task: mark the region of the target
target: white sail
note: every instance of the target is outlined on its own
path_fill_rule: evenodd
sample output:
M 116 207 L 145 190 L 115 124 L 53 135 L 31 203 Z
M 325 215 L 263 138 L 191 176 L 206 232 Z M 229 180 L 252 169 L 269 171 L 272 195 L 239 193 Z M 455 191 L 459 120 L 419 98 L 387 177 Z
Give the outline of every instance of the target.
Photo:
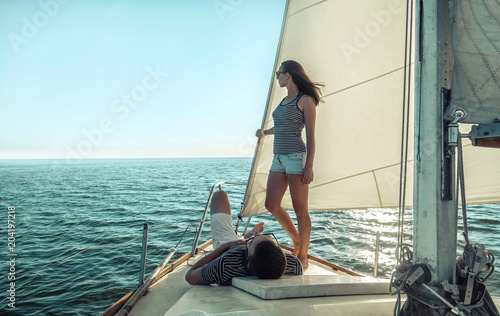
M 500 2 L 493 0 L 485 1 L 454 1 L 451 11 L 452 21 L 451 26 L 455 64 L 453 74 L 453 79 L 451 105 L 447 111 L 448 115 L 459 109 L 465 110 L 467 115 L 462 122 L 481 123 L 491 123 L 500 121 Z
M 321 103 L 317 110 L 316 137 L 316 155 L 314 163 L 315 180 L 310 187 L 309 206 L 311 210 L 326 210 L 398 207 L 399 201 L 404 68 L 405 60 L 406 1 L 387 0 L 355 1 L 333 1 L 291 0 L 288 4 L 276 68 L 284 61 L 291 59 L 300 62 L 312 80 L 324 83 L 323 98 L 326 103 Z M 469 201 L 476 203 L 489 203 L 500 202 L 500 150 L 472 148 L 468 146 L 464 153 L 466 176 L 472 176 L 470 182 L 466 183 Z M 264 204 L 267 178 L 272 158 L 273 136 L 267 137 L 257 148 L 244 203 L 243 215 L 249 216 L 266 212 Z M 286 90 L 272 80 L 264 122 L 264 128 L 273 127 L 272 112 L 285 95 Z M 413 147 L 409 146 L 406 185 L 406 206 L 412 206 L 413 176 Z M 283 205 L 286 209 L 293 209 L 289 195 L 285 194 Z M 413 119 L 410 119 L 409 134 L 410 144 L 413 137 Z M 413 106 L 411 106 L 409 117 L 413 117 Z M 478 171 L 481 177 L 473 176 Z M 413 104 L 413 94 L 409 97 Z

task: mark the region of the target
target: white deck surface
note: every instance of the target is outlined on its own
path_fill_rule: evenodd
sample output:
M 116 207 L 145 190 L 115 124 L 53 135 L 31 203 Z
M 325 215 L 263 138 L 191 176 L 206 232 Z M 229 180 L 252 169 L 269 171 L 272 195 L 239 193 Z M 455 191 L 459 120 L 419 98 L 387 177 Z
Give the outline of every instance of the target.
M 302 298 L 277 300 L 264 300 L 231 286 L 220 287 L 216 290 L 210 289 L 205 286 L 198 286 L 189 290 L 164 316 L 195 315 L 286 315 L 290 316 L 297 315 L 391 315 L 394 307 L 394 298 L 387 296 L 375 295 L 342 296 L 332 297 L 317 297 L 301 299 Z
M 364 277 L 341 275 L 304 275 L 300 276 L 285 276 L 276 280 L 263 280 L 256 277 L 241 277 L 233 278 L 232 283 L 233 286 L 261 298 L 266 300 L 292 298 L 324 296 L 355 295 L 378 294 L 388 294 L 389 280 L 379 279 Z
M 129 315 L 154 316 L 170 316 L 235 315 L 241 316 L 252 315 L 284 315 L 288 316 L 297 315 L 392 315 L 396 297 L 385 294 L 349 295 L 344 291 L 339 291 L 337 296 L 330 296 L 265 300 L 233 286 L 215 286 L 201 285 L 191 286 L 184 280 L 184 276 L 189 267 L 184 263 L 173 272 L 165 276 L 151 288 L 149 293 L 138 302 Z M 336 278 L 340 281 L 339 274 L 328 268 L 318 265 L 314 265 L 310 260 L 310 266 L 304 276 L 295 276 L 295 282 L 301 282 L 305 279 L 328 278 Z M 189 260 L 190 264 L 201 258 L 202 254 Z M 496 305 L 500 304 L 500 298 L 495 298 Z M 388 280 L 380 280 L 379 282 L 385 282 Z
M 165 276 L 151 288 L 149 293 L 138 302 L 129 315 L 145 315 L 149 316 L 176 315 L 253 315 L 360 315 L 360 304 L 372 312 L 381 309 L 380 315 L 390 315 L 394 306 L 394 297 L 387 295 L 365 295 L 330 297 L 295 298 L 274 300 L 265 300 L 232 286 L 211 286 L 203 285 L 191 286 L 184 280 L 184 276 L 189 267 L 184 263 L 173 272 Z M 289 281 L 302 283 L 305 278 L 321 278 L 337 277 L 341 276 L 331 269 L 320 264 L 316 265 L 310 261 L 310 266 L 303 276 L 293 276 L 283 279 L 284 284 Z M 202 254 L 190 260 L 190 264 L 201 258 Z

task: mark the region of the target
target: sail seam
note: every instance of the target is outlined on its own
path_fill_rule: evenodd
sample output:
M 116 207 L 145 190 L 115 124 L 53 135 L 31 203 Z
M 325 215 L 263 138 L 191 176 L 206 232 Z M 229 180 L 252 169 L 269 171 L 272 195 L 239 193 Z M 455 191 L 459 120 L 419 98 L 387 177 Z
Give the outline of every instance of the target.
M 324 2 L 326 2 L 329 0 L 324 0 L 303 8 L 289 15 L 292 16 L 306 10 L 310 9 L 310 8 L 318 5 Z
M 390 165 L 375 169 L 370 170 L 356 174 L 345 177 L 316 185 L 310 185 L 310 189 L 316 188 L 319 187 L 333 183 L 345 180 L 359 176 L 364 175 L 385 169 L 400 165 L 400 163 L 395 163 L 397 164 Z M 408 162 L 413 162 L 413 158 L 412 160 L 408 160 Z
M 376 189 L 378 198 L 379 200 L 379 204 L 382 209 L 383 205 L 381 197 L 379 188 L 377 178 L 375 173 L 372 169 L 372 173 L 374 180 Z
M 391 71 L 378 76 L 364 81 L 359 83 L 342 89 L 322 96 L 322 98 L 325 98 L 335 94 L 337 94 L 356 87 L 381 78 L 389 75 L 399 71 L 405 68 L 404 66 L 402 67 L 401 67 Z

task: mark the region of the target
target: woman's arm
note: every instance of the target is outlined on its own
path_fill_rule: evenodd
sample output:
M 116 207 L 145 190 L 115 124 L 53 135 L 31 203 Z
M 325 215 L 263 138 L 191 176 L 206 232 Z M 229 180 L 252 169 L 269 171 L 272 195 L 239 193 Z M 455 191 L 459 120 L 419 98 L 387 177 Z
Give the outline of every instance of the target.
M 298 100 L 298 104 L 299 109 L 303 111 L 305 120 L 306 138 L 307 155 L 305 164 L 302 175 L 302 184 L 308 184 L 313 181 L 314 175 L 313 171 L 313 167 L 315 152 L 315 134 L 316 112 L 316 107 L 313 98 L 307 95 L 306 95 Z
M 259 138 L 259 144 L 261 139 L 261 138 L 268 135 L 273 135 L 274 133 L 274 127 L 271 128 L 266 130 L 260 129 L 257 130 L 255 135 Z
M 274 127 L 272 127 L 272 128 L 264 130 L 263 129 L 259 129 L 257 130 L 255 135 L 258 137 L 266 136 L 269 135 L 273 135 L 274 133 Z M 262 131 L 265 134 L 263 135 L 262 136 Z

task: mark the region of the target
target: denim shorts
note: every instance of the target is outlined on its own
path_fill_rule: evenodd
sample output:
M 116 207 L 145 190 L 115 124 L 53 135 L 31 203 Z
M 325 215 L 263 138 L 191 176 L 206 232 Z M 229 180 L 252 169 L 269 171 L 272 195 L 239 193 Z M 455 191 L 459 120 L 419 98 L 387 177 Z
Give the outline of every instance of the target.
M 270 171 L 280 172 L 284 172 L 287 174 L 302 174 L 305 163 L 305 153 L 294 153 L 290 154 L 276 154 L 273 159 Z

